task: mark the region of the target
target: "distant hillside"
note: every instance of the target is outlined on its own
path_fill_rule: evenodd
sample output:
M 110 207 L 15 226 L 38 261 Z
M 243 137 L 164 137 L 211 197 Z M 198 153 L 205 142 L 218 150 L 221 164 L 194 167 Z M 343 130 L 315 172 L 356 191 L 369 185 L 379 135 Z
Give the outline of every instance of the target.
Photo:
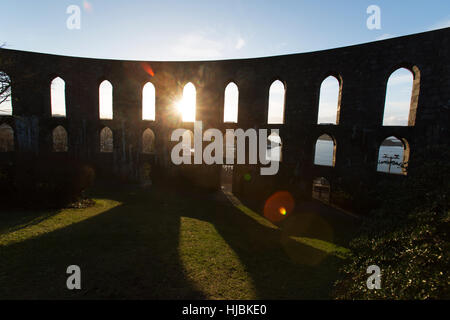
M 329 141 L 333 141 L 331 137 L 328 135 L 323 135 L 319 137 L 318 140 Z
M 403 143 L 400 140 L 396 139 L 386 139 L 382 144 L 382 146 L 394 146 L 403 147 Z M 319 137 L 318 140 L 325 141 L 333 141 L 331 137 L 328 135 L 323 135 Z
M 390 139 L 386 139 L 382 144 L 382 146 L 396 146 L 403 147 L 403 143 L 399 140 L 395 139 L 396 140 Z

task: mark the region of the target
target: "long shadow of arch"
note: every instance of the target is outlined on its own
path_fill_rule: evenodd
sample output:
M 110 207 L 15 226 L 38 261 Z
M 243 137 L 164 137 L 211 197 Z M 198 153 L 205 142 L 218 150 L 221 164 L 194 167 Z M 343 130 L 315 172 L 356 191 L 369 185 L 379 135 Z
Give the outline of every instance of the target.
M 55 210 L 45 210 L 32 212 L 24 210 L 12 210 L 8 212 L 0 212 L 0 221 L 4 220 L 7 215 L 14 215 L 18 216 L 18 218 L 8 222 L 0 227 L 0 233 L 17 231 L 31 226 L 36 225 L 50 217 L 54 215 L 59 211 Z
M 180 215 L 175 209 L 167 213 L 166 203 L 152 194 L 139 192 L 134 194 L 131 190 L 123 189 L 112 195 L 115 200 L 124 201 L 123 204 L 91 218 L 41 236 L 0 248 L 0 297 L 6 299 L 34 299 L 38 298 L 49 299 L 71 298 L 154 299 L 201 299 L 205 296 L 193 287 L 186 278 L 178 257 L 178 238 Z M 79 265 L 82 272 L 82 290 L 69 291 L 66 287 L 66 267 L 73 264 Z M 150 205 L 148 213 L 143 211 L 142 202 Z M 150 214 L 159 210 L 160 214 Z M 35 252 L 40 252 L 37 259 Z
M 288 228 L 280 229 L 273 229 L 260 224 L 250 217 L 244 214 L 225 200 L 212 202 L 206 200 L 212 196 L 190 189 L 190 197 L 205 204 L 196 210 L 188 213 L 190 217 L 210 222 L 237 255 L 252 279 L 258 299 L 322 299 L 331 297 L 333 283 L 336 279 L 337 270 L 342 261 L 338 258 L 323 251 L 292 240 L 290 235 L 299 235 L 297 231 Z M 319 230 L 300 230 L 301 234 L 321 238 Z M 339 236 L 339 244 L 345 244 L 346 240 Z M 313 206 L 308 210 L 313 210 L 317 208 Z M 213 196 L 217 200 L 217 193 Z M 341 233 L 341 229 L 336 232 Z
M 124 203 L 99 215 L 33 239 L 3 247 L 0 253 L 0 297 L 28 299 L 44 298 L 183 299 L 203 299 L 209 297 L 199 290 L 188 278 L 179 257 L 179 238 L 181 217 L 189 217 L 211 223 L 226 242 L 237 255 L 251 279 L 258 298 L 274 299 L 319 298 L 329 298 L 339 260 L 316 249 L 290 241 L 282 231 L 264 227 L 225 202 L 212 200 L 211 194 L 196 189 L 182 190 L 162 186 L 157 192 L 125 187 L 114 191 L 109 190 L 104 195 Z M 82 272 L 82 291 L 70 291 L 66 289 L 66 267 L 73 264 L 80 265 Z M 100 192 L 95 197 L 103 197 Z M 37 259 L 35 252 L 40 252 Z

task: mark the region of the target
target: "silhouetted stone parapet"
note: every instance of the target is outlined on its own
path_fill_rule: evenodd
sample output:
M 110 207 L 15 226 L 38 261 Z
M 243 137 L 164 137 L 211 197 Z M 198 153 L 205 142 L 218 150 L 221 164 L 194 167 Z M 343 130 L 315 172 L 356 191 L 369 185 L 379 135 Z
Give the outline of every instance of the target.
M 193 124 L 182 122 L 179 114 L 175 112 L 175 104 L 181 96 L 184 85 L 189 82 L 195 85 L 197 95 L 196 120 L 203 120 L 203 128 L 217 128 L 223 131 L 227 128 L 278 128 L 283 142 L 283 156 L 279 175 L 272 177 L 256 177 L 250 182 L 246 181 L 244 192 L 242 176 L 249 167 L 237 165 L 233 182 L 236 192 L 249 193 L 265 185 L 265 193 L 284 188 L 310 195 L 314 177 L 326 177 L 331 183 L 351 170 L 360 172 L 362 182 L 377 176 L 376 171 L 379 146 L 386 137 L 394 136 L 408 141 L 410 152 L 409 174 L 414 174 L 414 152 L 427 146 L 449 144 L 450 72 L 450 28 L 354 46 L 316 52 L 261 58 L 216 61 L 186 62 L 126 61 L 82 58 L 0 49 L 0 69 L 11 77 L 13 116 L 0 116 L 0 124 L 7 123 L 14 131 L 14 152 L 17 157 L 30 153 L 36 155 L 52 153 L 52 131 L 60 125 L 67 131 L 67 152 L 68 156 L 90 163 L 106 174 L 110 172 L 131 179 L 139 179 L 144 161 L 150 163 L 154 174 L 170 176 L 181 169 L 170 163 L 170 135 L 173 129 L 180 127 L 193 130 Z M 382 126 L 387 81 L 391 73 L 402 66 L 415 74 L 408 126 Z M 337 124 L 317 125 L 320 84 L 329 75 L 335 76 L 340 86 Z M 267 124 L 269 88 L 275 79 L 281 80 L 286 87 L 284 124 Z M 315 140 L 325 132 L 336 141 L 335 166 L 331 167 L 316 166 L 313 162 Z M 231 80 L 239 87 L 238 123 L 233 124 L 224 123 L 224 89 Z M 66 117 L 52 117 L 50 91 L 50 83 L 57 76 L 65 81 Z M 99 84 L 107 79 L 113 87 L 113 119 L 99 119 Z M 156 94 L 156 112 L 154 121 L 142 120 L 142 88 L 148 82 L 153 83 Z M 186 176 L 198 175 L 195 179 L 200 185 L 218 188 L 220 170 L 197 167 L 187 170 Z M 100 152 L 100 131 L 106 127 L 112 130 L 113 142 L 112 152 Z M 151 153 L 142 152 L 142 136 L 148 127 L 156 139 Z M 11 159 L 11 155 L 0 154 L 0 159 Z

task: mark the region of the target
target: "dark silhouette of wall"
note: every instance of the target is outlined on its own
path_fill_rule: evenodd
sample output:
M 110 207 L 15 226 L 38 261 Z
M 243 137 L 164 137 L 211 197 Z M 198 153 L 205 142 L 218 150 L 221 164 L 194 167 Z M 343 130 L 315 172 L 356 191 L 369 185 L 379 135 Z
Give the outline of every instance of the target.
M 449 145 L 450 74 L 449 49 L 450 28 L 348 47 L 309 53 L 250 59 L 192 62 L 156 62 L 109 60 L 71 57 L 0 49 L 0 70 L 6 72 L 12 80 L 13 116 L 0 116 L 0 124 L 7 123 L 14 128 L 15 149 L 13 153 L 3 153 L 0 157 L 5 161 L 14 161 L 18 158 L 28 159 L 52 152 L 52 130 L 61 124 L 68 132 L 68 156 L 93 165 L 100 172 L 111 172 L 128 179 L 139 179 L 141 164 L 150 161 L 156 173 L 175 178 L 181 173 L 195 183 L 216 189 L 220 184 L 220 171 L 218 166 L 195 165 L 176 167 L 170 161 L 170 133 L 176 128 L 193 129 L 193 123 L 183 123 L 179 114 L 175 112 L 174 103 L 181 97 L 184 85 L 190 81 L 195 85 L 197 92 L 196 120 L 202 120 L 204 131 L 208 128 L 279 128 L 283 146 L 283 156 L 279 174 L 275 176 L 259 176 L 258 165 L 236 165 L 234 171 L 233 190 L 243 197 L 264 198 L 270 192 L 281 189 L 288 189 L 307 196 L 311 194 L 312 179 L 325 176 L 331 183 L 351 172 L 358 172 L 363 183 L 373 183 L 372 179 L 383 179 L 386 174 L 376 172 L 379 146 L 386 137 L 393 136 L 407 140 L 410 148 L 409 175 L 414 174 L 414 153 L 431 145 Z M 415 80 L 411 126 L 382 126 L 387 81 L 392 72 L 402 66 L 414 72 Z M 339 104 L 339 120 L 337 125 L 317 125 L 320 83 L 329 75 L 335 75 L 341 82 L 341 98 Z M 284 125 L 267 125 L 269 87 L 275 79 L 281 80 L 286 86 Z M 324 133 L 331 135 L 337 143 L 335 168 L 313 165 L 314 149 L 317 138 Z M 65 80 L 66 118 L 56 118 L 51 116 L 50 83 L 57 75 Z M 224 89 L 231 80 L 239 87 L 238 124 L 223 123 Z M 113 84 L 113 120 L 99 120 L 99 84 L 106 79 Z M 149 80 L 156 88 L 156 121 L 141 121 L 142 103 L 142 88 Z M 105 126 L 112 128 L 114 139 L 114 153 L 99 153 L 99 132 Z M 142 134 L 146 128 L 152 129 L 156 137 L 155 154 L 142 154 L 141 149 Z M 243 179 L 245 173 L 250 173 L 250 179 Z

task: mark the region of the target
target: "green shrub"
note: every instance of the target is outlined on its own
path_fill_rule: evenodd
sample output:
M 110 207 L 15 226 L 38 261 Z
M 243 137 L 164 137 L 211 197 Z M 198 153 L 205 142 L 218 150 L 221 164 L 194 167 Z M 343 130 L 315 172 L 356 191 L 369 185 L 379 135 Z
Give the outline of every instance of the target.
M 450 298 L 450 284 L 448 271 L 450 266 L 449 248 L 450 214 L 449 208 L 450 170 L 448 147 L 428 149 L 423 153 L 414 155 L 418 162 L 424 164 L 419 167 L 412 168 L 414 174 L 396 183 L 383 183 L 378 186 L 378 200 L 380 207 L 372 212 L 364 224 L 360 235 L 351 242 L 352 257 L 342 270 L 342 278 L 335 283 L 335 296 L 339 299 L 429 299 Z M 381 268 L 382 278 L 381 290 L 367 290 L 366 282 L 369 275 L 366 272 L 367 267 L 374 264 Z

